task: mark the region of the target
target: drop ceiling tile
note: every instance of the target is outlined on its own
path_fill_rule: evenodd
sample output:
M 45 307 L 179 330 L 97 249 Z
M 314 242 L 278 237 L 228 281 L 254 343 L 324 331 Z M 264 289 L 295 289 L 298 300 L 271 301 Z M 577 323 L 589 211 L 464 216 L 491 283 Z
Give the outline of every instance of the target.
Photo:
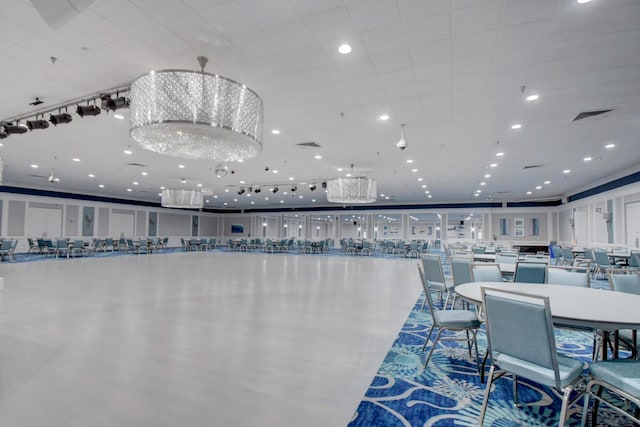
M 377 74 L 383 86 L 389 88 L 411 84 L 415 83 L 415 79 L 413 69 L 409 68 L 400 70 Z
M 533 2 L 526 0 L 511 0 L 504 3 L 504 7 L 502 13 L 501 26 L 510 26 L 546 20 L 552 17 L 558 5 L 557 0 L 540 0 Z
M 230 39 L 231 44 L 237 48 L 236 54 L 248 59 L 270 55 L 280 52 L 277 46 L 263 30 L 256 30 Z
M 121 36 L 127 34 L 143 30 L 150 27 L 156 26 L 158 22 L 145 12 L 126 0 L 113 0 L 95 6 L 90 9 L 114 24 L 121 29 L 119 31 Z M 77 18 L 82 18 L 83 13 Z
M 426 17 L 428 16 L 450 11 L 450 0 L 432 0 L 428 1 L 420 0 L 398 0 L 397 3 L 402 20 L 409 21 Z
M 440 40 L 449 39 L 451 36 L 451 25 L 449 12 L 423 18 L 422 19 L 408 22 L 402 24 L 402 30 L 404 37 L 405 43 L 410 46 L 419 45 Z
M 182 39 L 164 26 L 158 25 L 158 26 L 147 29 L 135 34 L 135 36 L 164 55 L 169 55 L 186 50 L 191 49 L 191 45 Z
M 47 58 L 52 57 L 60 58 L 69 57 L 82 54 L 79 49 L 75 50 L 69 48 L 38 34 L 36 34 L 18 44 L 23 48 L 26 48 L 38 53 Z
M 105 44 L 129 34 L 111 21 L 91 10 L 87 10 L 80 15 L 76 16 L 68 25 L 84 34 Z
M 0 37 L 11 41 L 16 43 L 27 39 L 35 33 L 31 30 L 10 20 L 0 17 Z
M 238 2 L 227 2 L 199 12 L 202 17 L 208 22 L 208 24 L 227 37 L 231 37 L 252 31 L 258 26 L 253 19 Z
M 315 85 L 321 85 L 331 83 L 342 79 L 342 76 L 338 70 L 334 65 L 328 65 L 310 69 L 308 69 L 303 71 L 307 78 L 311 80 Z
M 414 74 L 417 82 L 425 82 L 444 79 L 451 76 L 452 69 L 452 65 L 450 61 L 445 62 L 441 62 L 432 64 L 420 65 L 414 67 Z
M 343 77 L 348 79 L 360 76 L 364 76 L 374 74 L 375 70 L 371 62 L 368 57 L 354 57 L 352 58 L 345 58 L 341 61 L 335 61 L 334 64 Z
M 211 8 L 211 7 L 230 1 L 228 0 L 180 0 L 183 2 L 190 8 L 195 11 L 199 11 Z
M 458 9 L 453 12 L 452 21 L 453 33 L 454 37 L 473 33 L 484 32 L 498 28 L 500 21 L 502 1 L 492 0 L 480 4 L 475 6 L 462 9 Z
M 455 37 L 452 42 L 453 48 L 453 58 L 491 53 L 494 49 L 497 36 L 497 31 L 489 31 L 482 33 L 477 33 L 470 35 Z
M 340 6 L 344 4 L 343 0 L 324 0 L 320 1 L 314 0 L 290 0 L 291 3 L 295 9 L 296 9 L 300 16 L 304 16 L 309 15 Z
M 376 91 L 381 89 L 381 83 L 377 76 L 378 75 L 371 75 L 369 76 L 346 80 L 346 84 L 349 88 L 351 92 L 357 93 L 362 92 Z
M 478 75 L 478 74 L 486 77 L 489 74 L 492 60 L 491 55 L 480 55 L 476 56 L 464 57 L 454 59 L 452 66 L 453 70 L 453 77 L 458 76 L 471 74 Z
M 450 61 L 451 57 L 451 40 L 447 39 L 431 43 L 427 43 L 410 47 L 409 52 L 414 66 Z
M 321 42 L 331 40 L 356 33 L 355 28 L 347 11 L 344 7 L 339 7 L 327 10 L 311 15 L 304 16 L 303 20 L 316 39 Z
M 238 0 L 243 7 L 258 25 L 262 27 L 275 25 L 276 24 L 298 18 L 297 12 L 288 0 L 271 0 L 267 2 L 263 0 Z
M 300 18 L 265 28 L 265 32 L 269 35 L 279 49 L 284 51 L 287 50 L 295 49 L 314 44 L 316 40 L 308 29 L 304 22 Z
M 499 30 L 495 46 L 497 50 L 504 50 L 525 48 L 530 46 L 537 45 L 541 43 L 546 32 L 547 22 L 533 22 L 535 23 L 524 24 L 508 27 L 504 27 Z
M 595 36 L 591 36 L 586 39 L 579 56 L 598 55 L 604 53 L 628 49 L 632 49 L 640 45 L 640 30 L 630 30 L 626 31 L 614 32 Z
M 398 50 L 385 52 L 380 54 L 371 55 L 370 58 L 377 72 L 382 73 L 411 67 L 412 65 L 411 57 L 407 49 L 400 49 Z
M 397 49 L 399 46 L 403 46 L 405 42 L 404 28 L 404 24 L 402 25 L 394 25 L 362 33 L 360 35 L 362 42 L 365 47 L 366 51 L 369 55 L 375 54 Z
M 205 44 L 212 44 L 224 40 L 225 37 L 204 19 L 198 15 L 193 14 L 167 23 L 164 26 L 166 27 L 194 47 L 195 47 Z
M 130 0 L 133 4 L 157 21 L 162 23 L 174 20 L 188 15 L 192 13 L 192 10 L 181 1 L 168 1 L 146 0 Z
M 362 32 L 385 27 L 399 23 L 400 19 L 398 8 L 395 0 L 361 0 L 347 5 L 349 13 L 358 31 Z

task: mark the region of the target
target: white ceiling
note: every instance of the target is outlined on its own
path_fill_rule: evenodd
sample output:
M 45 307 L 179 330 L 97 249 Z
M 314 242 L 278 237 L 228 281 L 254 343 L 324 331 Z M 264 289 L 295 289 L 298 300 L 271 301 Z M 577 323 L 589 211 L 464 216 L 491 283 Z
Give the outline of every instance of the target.
M 257 158 L 229 165 L 236 173 L 217 179 L 211 162 L 179 160 L 143 151 L 128 136 L 128 120 L 115 120 L 112 114 L 81 118 L 74 114 L 73 123 L 3 139 L 0 154 L 5 163 L 4 185 L 37 188 L 159 202 L 159 186 L 195 188 L 199 182 L 215 192 L 207 206 L 218 208 L 276 208 L 329 205 L 321 188 L 311 193 L 305 184 L 345 175 L 352 163 L 357 173 L 378 179 L 380 205 L 464 202 L 495 200 L 523 201 L 556 198 L 640 163 L 640 0 L 597 0 L 581 5 L 574 0 L 180 0 L 99 0 L 59 29 L 50 29 L 28 0 L 4 0 L 0 13 L 0 76 L 2 83 L 1 119 L 32 111 L 28 104 L 37 97 L 52 105 L 126 83 L 151 70 L 171 68 L 198 69 L 196 55 L 209 56 L 207 70 L 244 83 L 262 96 L 265 108 L 264 150 Z M 608 115 L 571 123 L 577 112 L 605 108 L 616 109 Z M 245 186 L 264 185 L 261 194 L 237 196 L 242 180 Z M 394 146 L 400 135 L 400 123 L 406 123 L 407 150 L 401 151 Z M 317 141 L 321 149 L 300 149 L 295 143 Z M 336 49 L 344 42 L 354 47 L 350 55 L 340 55 Z M 46 179 L 53 167 L 61 182 L 50 186 Z M 299 187 L 295 197 L 284 193 L 293 182 Z M 276 196 L 263 189 L 273 184 L 281 184 Z M 539 93 L 539 101 L 524 102 L 524 95 Z M 386 123 L 377 118 L 383 113 L 391 117 Z M 611 151 L 603 148 L 608 142 L 617 144 Z M 522 123 L 522 129 L 511 130 L 513 123 Z M 544 166 L 523 171 L 525 165 Z M 132 155 L 122 153 L 130 146 Z

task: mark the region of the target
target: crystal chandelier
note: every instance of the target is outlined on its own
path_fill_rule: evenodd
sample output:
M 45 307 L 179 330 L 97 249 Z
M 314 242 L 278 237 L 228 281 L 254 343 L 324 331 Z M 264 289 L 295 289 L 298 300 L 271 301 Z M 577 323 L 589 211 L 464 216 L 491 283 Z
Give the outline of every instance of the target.
M 327 181 L 327 199 L 329 202 L 346 204 L 355 203 L 372 203 L 376 201 L 377 197 L 377 182 L 373 179 L 365 177 L 349 177 L 333 179 Z M 353 165 L 351 165 L 352 174 L 353 176 Z
M 176 208 L 193 208 L 198 209 L 203 207 L 203 192 L 194 190 L 174 189 L 164 189 L 161 194 L 161 204 L 163 207 Z
M 263 105 L 261 98 L 246 86 L 221 76 L 205 73 L 204 68 L 208 60 L 202 56 L 198 58 L 202 71 L 175 70 L 152 71 L 134 81 L 130 89 L 130 136 L 144 148 L 157 153 L 182 158 L 227 161 L 240 161 L 257 156 L 262 149 Z

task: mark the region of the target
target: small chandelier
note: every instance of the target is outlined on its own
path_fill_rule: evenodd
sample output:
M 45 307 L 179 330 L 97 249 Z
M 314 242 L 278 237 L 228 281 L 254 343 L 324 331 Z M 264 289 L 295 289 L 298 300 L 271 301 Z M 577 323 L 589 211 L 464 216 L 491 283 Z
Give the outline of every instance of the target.
M 203 208 L 203 192 L 194 190 L 174 189 L 164 189 L 161 194 L 161 204 L 163 207 L 176 208 L 182 208 L 189 209 L 187 208 L 198 209 Z
M 246 86 L 221 76 L 205 73 L 204 68 L 209 59 L 201 55 L 198 59 L 202 71 L 176 70 L 152 71 L 134 81 L 130 88 L 130 137 L 144 148 L 157 153 L 181 158 L 226 161 L 240 161 L 257 156 L 262 149 L 263 105 L 261 98 Z
M 372 203 L 376 201 L 377 197 L 377 182 L 372 178 L 362 177 L 352 177 L 332 179 L 327 181 L 327 198 L 328 202 L 345 204 L 358 203 Z M 353 165 L 351 165 L 351 175 L 353 175 Z

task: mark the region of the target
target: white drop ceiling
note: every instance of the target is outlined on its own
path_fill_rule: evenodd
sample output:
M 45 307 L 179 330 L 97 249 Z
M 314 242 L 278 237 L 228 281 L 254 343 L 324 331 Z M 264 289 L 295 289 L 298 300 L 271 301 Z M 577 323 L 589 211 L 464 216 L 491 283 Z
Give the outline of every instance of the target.
M 197 55 L 208 56 L 207 70 L 247 84 L 263 98 L 265 111 L 264 150 L 258 157 L 228 166 L 236 172 L 220 179 L 214 175 L 214 162 L 181 160 L 144 151 L 129 138 L 127 112 L 124 120 L 115 120 L 112 113 L 82 118 L 75 115 L 72 123 L 3 139 L 0 155 L 5 163 L 4 185 L 158 202 L 160 187 L 195 189 L 198 183 L 213 190 L 207 208 L 277 208 L 329 206 L 322 188 L 310 192 L 307 185 L 346 175 L 352 163 L 356 174 L 378 179 L 378 205 L 454 203 L 556 199 L 614 174 L 640 166 L 640 0 L 596 0 L 582 5 L 573 0 L 230 0 L 100 0 L 56 30 L 49 27 L 28 0 L 4 0 L 0 10 L 0 120 L 29 112 L 36 96 L 48 106 L 124 84 L 153 69 L 197 69 Z M 609 114 L 572 123 L 578 112 L 604 108 L 615 110 Z M 401 122 L 406 124 L 407 150 L 397 150 Z M 239 188 L 260 185 L 262 193 L 238 196 Z M 352 54 L 340 55 L 337 49 L 342 42 L 352 45 Z M 298 148 L 296 143 L 315 141 L 321 148 Z M 52 185 L 46 180 L 53 168 L 60 181 Z M 539 101 L 525 103 L 524 96 L 539 93 Z M 281 190 L 275 195 L 267 190 L 276 183 Z M 294 198 L 289 192 L 292 183 L 299 187 Z M 515 122 L 523 125 L 518 131 L 510 128 Z M 389 121 L 378 120 L 381 114 L 389 114 Z M 523 170 L 528 164 L 542 167 Z

